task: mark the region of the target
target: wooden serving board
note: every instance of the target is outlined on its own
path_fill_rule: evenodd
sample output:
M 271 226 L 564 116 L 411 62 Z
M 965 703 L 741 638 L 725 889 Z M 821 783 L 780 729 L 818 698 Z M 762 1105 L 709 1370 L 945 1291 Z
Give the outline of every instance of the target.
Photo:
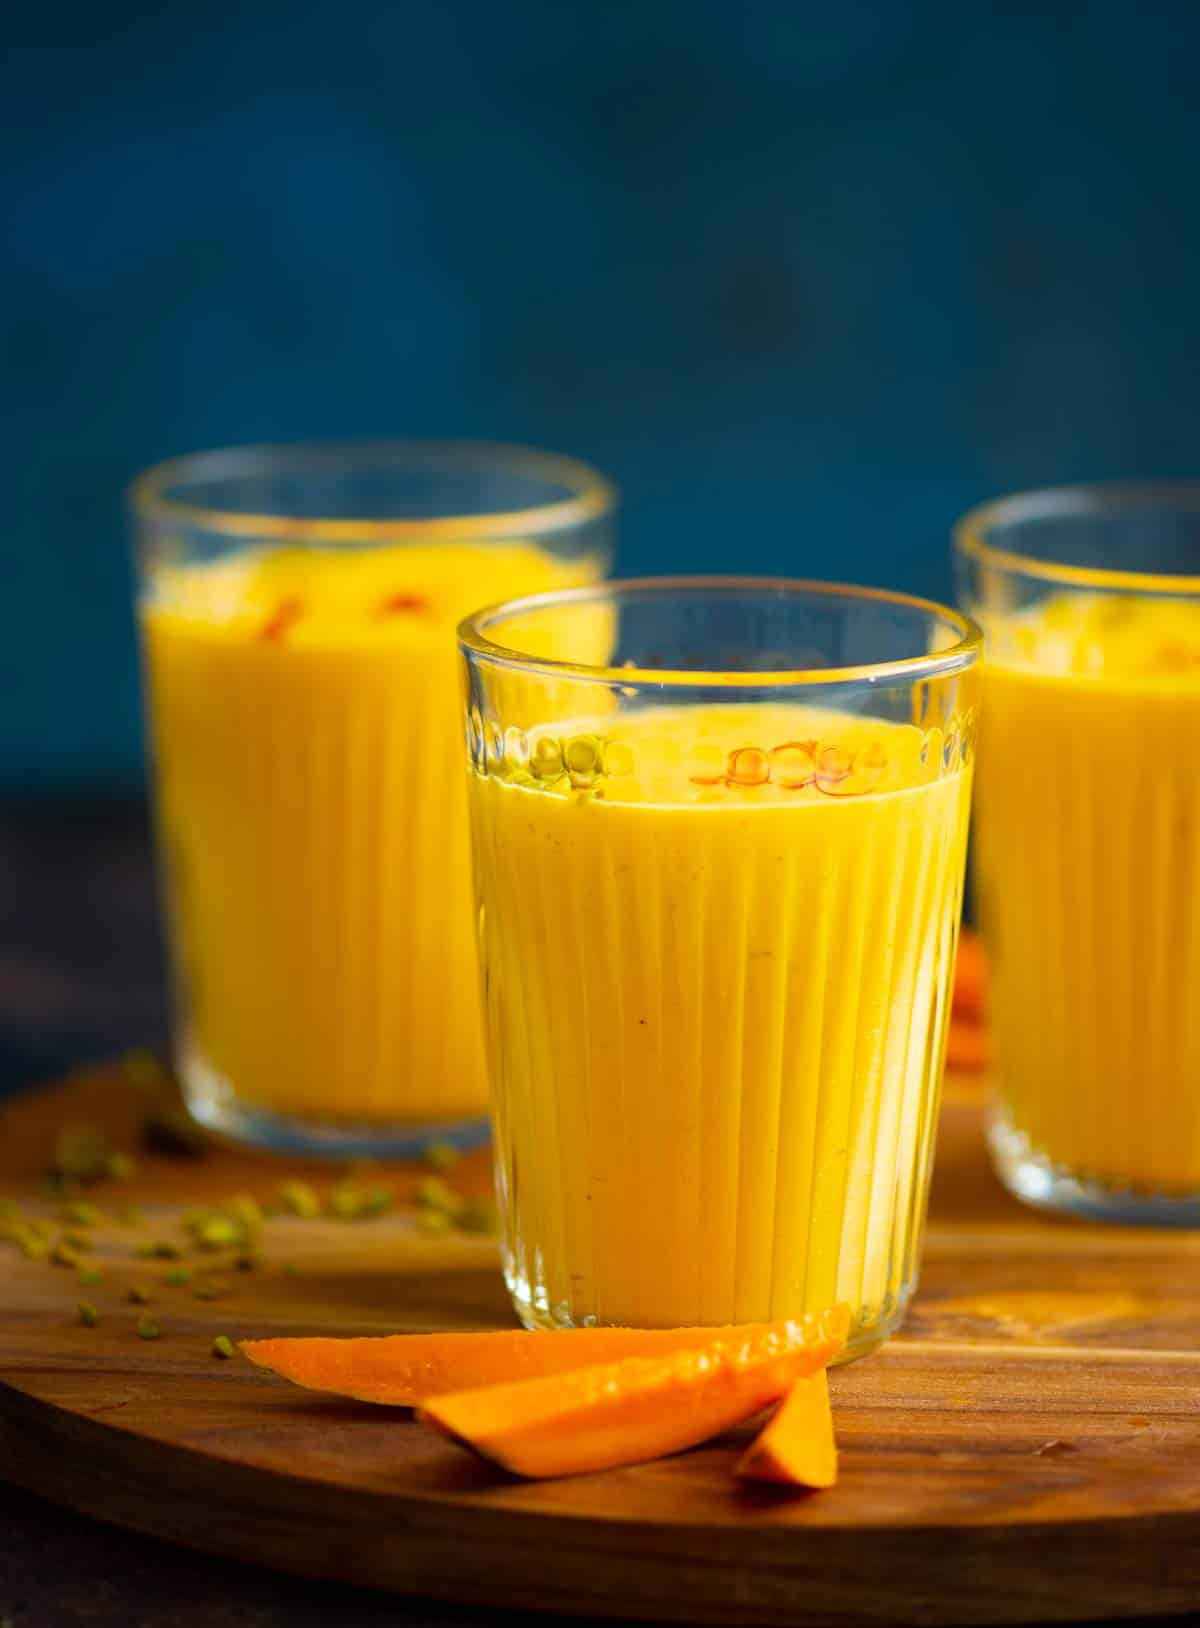
M 264 1196 L 297 1172 L 326 1187 L 332 1178 L 223 1151 L 194 1162 L 147 1158 L 130 1187 L 88 1195 L 106 1208 L 135 1197 L 149 1216 L 148 1232 L 100 1228 L 94 1255 L 105 1280 L 81 1289 L 74 1274 L 0 1246 L 0 1475 L 56 1502 L 176 1543 L 289 1571 L 463 1602 L 683 1622 L 758 1624 L 971 1623 L 1086 1620 L 1179 1612 L 1200 1605 L 1200 1235 L 1114 1229 L 1042 1219 L 1009 1201 L 991 1176 L 981 1144 L 979 1107 L 968 1092 L 952 1090 L 945 1110 L 921 1291 L 906 1330 L 878 1354 L 832 1375 L 843 1475 L 834 1491 L 813 1495 L 739 1489 L 730 1472 L 744 1432 L 666 1461 L 569 1481 L 519 1484 L 426 1432 L 406 1414 L 303 1393 L 243 1362 L 212 1358 L 213 1336 L 488 1328 L 512 1323 L 491 1241 L 420 1234 L 408 1209 L 371 1222 L 270 1220 L 259 1269 L 232 1277 L 229 1298 L 201 1302 L 188 1286 L 155 1290 L 161 1340 L 140 1340 L 126 1288 L 162 1277 L 166 1265 L 135 1258 L 136 1242 L 170 1233 L 184 1208 L 242 1191 Z M 135 1092 L 111 1070 L 26 1098 L 0 1113 L 0 1194 L 45 1201 L 42 1178 L 56 1126 L 69 1119 L 100 1122 L 128 1146 L 138 1112 Z M 407 1202 L 420 1173 L 410 1169 L 374 1172 Z M 460 1187 L 487 1185 L 481 1155 L 455 1173 Z M 101 1311 L 98 1327 L 80 1326 L 74 1308 L 82 1295 Z

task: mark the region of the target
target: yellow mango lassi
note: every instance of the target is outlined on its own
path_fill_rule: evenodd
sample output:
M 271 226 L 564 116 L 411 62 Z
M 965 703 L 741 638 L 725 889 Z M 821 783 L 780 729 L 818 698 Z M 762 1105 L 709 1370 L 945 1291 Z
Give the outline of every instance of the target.
M 1003 1174 L 1024 1196 L 1039 1198 L 1064 1177 L 1075 1184 L 1074 1208 L 1110 1193 L 1171 1200 L 1200 1199 L 1200 845 L 1200 600 L 1140 593 L 1052 592 L 1025 610 L 979 612 L 987 640 L 976 816 L 975 879 L 992 968 L 991 1006 L 999 1115 L 994 1136 Z
M 970 788 L 969 729 L 922 728 L 785 702 L 643 706 L 520 731 L 510 755 L 471 776 L 472 833 L 494 1115 L 494 1138 L 508 1282 L 522 1319 L 534 1325 L 622 1324 L 656 1327 L 772 1320 L 844 1301 L 852 1308 L 851 1355 L 878 1341 L 900 1318 L 912 1289 L 928 1181 L 951 967 L 959 912 Z
M 471 904 L 454 625 L 470 609 L 518 590 L 535 591 L 595 580 L 603 568 L 598 558 L 558 559 L 532 541 L 449 542 L 368 548 L 252 546 L 210 561 L 160 565 L 146 583 L 141 610 L 165 886 L 181 1010 L 180 1065 L 190 1102 L 201 1117 L 256 1137 L 255 1119 L 310 1127 L 334 1145 L 341 1134 L 451 1125 L 483 1114 L 486 1092 Z

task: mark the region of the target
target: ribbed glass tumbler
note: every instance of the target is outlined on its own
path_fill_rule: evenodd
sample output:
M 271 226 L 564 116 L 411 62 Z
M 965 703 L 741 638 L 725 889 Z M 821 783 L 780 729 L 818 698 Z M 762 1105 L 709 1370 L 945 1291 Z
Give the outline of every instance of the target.
M 631 583 L 525 598 L 462 624 L 472 836 L 505 1268 L 516 1310 L 528 1326 L 683 1326 L 780 1319 L 846 1301 L 854 1312 L 849 1356 L 868 1350 L 900 1322 L 913 1289 L 927 1190 L 963 874 L 974 740 L 977 631 L 955 612 L 896 595 L 785 581 L 690 579 Z
M 470 891 L 467 810 L 461 765 L 454 628 L 464 613 L 500 595 L 599 581 L 608 567 L 613 491 L 601 477 L 570 460 L 509 447 L 401 444 L 260 448 L 197 455 L 148 471 L 132 489 L 140 581 L 139 607 L 169 946 L 174 970 L 176 1063 L 190 1111 L 215 1130 L 272 1149 L 335 1155 L 411 1153 L 433 1134 L 467 1141 L 485 1133 L 486 1085 Z

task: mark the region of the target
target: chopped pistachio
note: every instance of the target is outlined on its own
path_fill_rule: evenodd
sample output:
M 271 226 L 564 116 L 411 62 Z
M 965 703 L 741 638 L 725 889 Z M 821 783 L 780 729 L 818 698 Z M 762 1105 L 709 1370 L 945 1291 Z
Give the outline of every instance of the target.
M 152 1317 L 144 1316 L 138 1319 L 136 1326 L 136 1331 L 139 1337 L 145 1340 L 154 1340 L 161 1337 L 161 1327 Z
M 110 1154 L 106 1162 L 105 1175 L 107 1179 L 116 1182 L 122 1182 L 131 1179 L 136 1173 L 138 1168 L 136 1159 L 132 1155 L 119 1151 Z
M 239 1223 L 230 1217 L 212 1213 L 195 1230 L 196 1241 L 203 1250 L 215 1250 L 228 1247 L 242 1241 L 243 1230 Z
M 51 1251 L 49 1257 L 52 1264 L 67 1267 L 76 1267 L 79 1263 L 78 1251 L 65 1241 L 59 1241 Z
M 284 1275 L 293 1276 L 297 1273 L 297 1267 L 294 1261 L 284 1261 L 282 1268 Z
M 95 1327 L 99 1320 L 99 1313 L 95 1305 L 89 1301 L 79 1301 L 77 1307 L 79 1322 L 86 1327 Z
M 93 1247 L 92 1241 L 86 1233 L 76 1230 L 68 1230 L 62 1234 L 62 1242 L 69 1248 L 79 1253 L 86 1252 Z
M 444 1173 L 457 1165 L 461 1157 L 459 1150 L 452 1144 L 446 1141 L 435 1141 L 428 1144 L 424 1149 L 421 1156 L 424 1163 L 435 1172 Z
M 263 1220 L 262 1210 L 258 1202 L 252 1195 L 238 1194 L 229 1200 L 225 1208 L 228 1214 L 235 1218 L 249 1232 L 261 1227 Z
M 449 1231 L 452 1223 L 449 1215 L 444 1210 L 427 1208 L 420 1211 L 416 1217 L 416 1225 L 418 1230 L 430 1234 L 442 1234 Z
M 228 1336 L 221 1334 L 214 1339 L 211 1350 L 212 1354 L 215 1358 L 227 1360 L 234 1357 L 235 1349 L 232 1342 Z
M 309 1184 L 299 1181 L 290 1181 L 281 1188 L 280 1195 L 287 1209 L 292 1215 L 306 1219 L 316 1218 L 321 1212 L 321 1204 L 318 1195 Z
M 343 1183 L 332 1190 L 326 1201 L 326 1214 L 336 1219 L 351 1221 L 370 1219 L 383 1214 L 393 1205 L 393 1195 L 389 1190 L 379 1187 L 359 1188 Z
M 144 1305 L 151 1303 L 153 1299 L 152 1291 L 141 1285 L 135 1284 L 128 1289 L 126 1298 L 130 1303 Z
M 362 1213 L 364 1197 L 357 1188 L 341 1183 L 330 1193 L 327 1204 L 327 1213 L 338 1219 L 347 1220 L 358 1219 Z
M 74 1227 L 86 1228 L 100 1223 L 104 1218 L 98 1207 L 85 1200 L 79 1199 L 71 1202 L 64 1208 L 64 1219 Z
M 181 1258 L 182 1252 L 178 1246 L 166 1240 L 155 1240 L 139 1246 L 137 1253 L 140 1257 L 148 1259 L 177 1260 Z
M 462 1212 L 466 1201 L 446 1183 L 437 1177 L 431 1177 L 423 1180 L 418 1186 L 417 1195 L 419 1203 L 425 1207 L 443 1212 L 453 1218 Z
M 185 1285 L 191 1281 L 193 1275 L 191 1268 L 186 1265 L 181 1264 L 170 1267 L 165 1273 L 163 1279 L 164 1283 L 170 1286 L 176 1287 Z
M 45 1260 L 50 1252 L 50 1243 L 45 1237 L 28 1231 L 20 1240 L 20 1247 L 25 1258 L 31 1260 Z
M 81 1264 L 77 1269 L 78 1280 L 82 1286 L 95 1286 L 103 1280 L 103 1273 L 99 1268 L 91 1265 Z
M 52 1173 L 65 1180 L 94 1181 L 103 1176 L 111 1148 L 106 1134 L 99 1127 L 78 1124 L 62 1127 L 55 1140 L 52 1163 Z
M 569 738 L 564 744 L 563 759 L 566 767 L 569 771 L 582 775 L 592 775 L 602 767 L 603 749 L 601 740 L 596 735 L 580 734 Z

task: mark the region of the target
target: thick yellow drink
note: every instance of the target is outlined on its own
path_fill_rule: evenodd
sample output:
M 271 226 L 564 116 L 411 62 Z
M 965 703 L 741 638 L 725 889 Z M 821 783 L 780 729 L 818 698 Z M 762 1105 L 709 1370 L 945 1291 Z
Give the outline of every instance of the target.
M 776 1319 L 846 1300 L 854 1312 L 853 1350 L 875 1343 L 898 1320 L 912 1286 L 929 1170 L 950 970 L 958 921 L 970 783 L 957 735 L 790 704 L 652 706 L 529 731 L 513 760 L 472 777 L 472 821 L 494 1103 L 496 1155 L 510 1287 L 525 1320 L 545 1324 L 693 1325 Z
M 1200 1194 L 1200 795 L 1200 601 L 1179 598 L 1078 592 L 1050 594 L 1031 610 L 984 614 L 987 649 L 976 824 L 976 879 L 993 971 L 992 1008 L 1001 1160 L 1040 1162 L 1085 1183 L 1169 1198 Z
M 462 727 L 453 628 L 466 611 L 517 590 L 535 591 L 593 579 L 596 563 L 559 561 L 532 542 L 492 542 L 367 548 L 251 548 L 214 562 L 160 567 L 148 583 L 142 614 L 168 906 L 184 1016 L 182 1072 L 202 1112 L 225 1092 L 243 1114 L 259 1112 L 332 1128 L 444 1124 L 482 1113 L 486 1099 L 462 771 Z

